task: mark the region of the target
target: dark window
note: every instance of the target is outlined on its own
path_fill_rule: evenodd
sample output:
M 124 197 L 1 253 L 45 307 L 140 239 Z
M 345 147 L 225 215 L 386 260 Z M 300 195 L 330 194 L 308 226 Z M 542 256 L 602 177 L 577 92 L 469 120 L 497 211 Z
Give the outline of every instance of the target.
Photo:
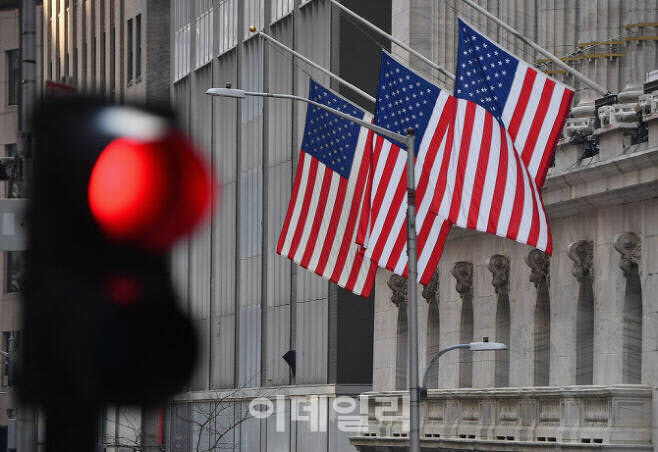
M 115 29 L 113 26 L 111 30 L 110 43 L 110 88 L 111 96 L 114 98 L 116 90 L 116 54 L 115 56 L 116 42 L 115 44 L 116 36 Z
M 83 42 L 82 53 L 82 72 L 80 78 L 81 76 L 81 85 L 86 89 L 87 77 L 88 53 L 88 46 L 86 41 Z
M 79 76 L 78 73 L 78 49 L 77 47 L 73 49 L 73 72 L 72 76 L 76 81 L 77 82 Z
M 135 39 L 136 43 L 135 48 L 136 55 L 135 56 L 135 75 L 138 80 L 141 78 L 141 65 L 142 53 L 141 20 L 141 14 L 136 16 L 135 23 Z
M 65 72 L 64 77 L 68 78 L 70 75 L 69 55 L 68 51 L 65 55 Z
M 127 81 L 132 83 L 133 77 L 133 20 L 129 19 L 127 23 Z
M 23 252 L 19 251 L 6 251 L 6 293 L 13 293 L 20 292 L 22 288 L 23 272 Z
M 96 37 L 93 37 L 92 44 L 91 70 L 92 78 L 91 85 L 91 89 L 94 90 L 97 88 L 96 85 L 96 79 L 97 69 L 96 65 L 97 61 L 96 55 L 97 57 L 97 48 Z
M 3 361 L 2 380 L 2 386 L 9 386 L 10 363 L 9 359 L 5 356 L 3 356 L 2 361 Z M 2 350 L 7 353 L 11 352 L 10 351 L 11 337 L 11 332 L 5 331 L 3 333 L 3 337 Z
M 101 60 L 100 64 L 101 84 L 101 93 L 105 94 L 106 88 L 106 32 L 103 32 L 101 36 L 101 50 L 100 54 Z
M 15 167 L 17 162 L 14 160 L 9 160 L 9 162 L 3 162 L 3 166 L 1 170 L 1 179 L 7 181 L 11 180 L 12 176 L 15 178 L 19 170 L 20 169 Z M 20 197 L 19 185 L 14 178 L 13 184 L 7 184 L 7 198 L 16 198 Z M 5 145 L 5 157 L 15 157 L 17 152 L 17 145 L 14 143 Z
M 7 73 L 8 84 L 7 101 L 8 105 L 18 105 L 19 101 L 20 85 L 20 51 L 17 49 L 7 51 L 7 61 L 8 75 Z

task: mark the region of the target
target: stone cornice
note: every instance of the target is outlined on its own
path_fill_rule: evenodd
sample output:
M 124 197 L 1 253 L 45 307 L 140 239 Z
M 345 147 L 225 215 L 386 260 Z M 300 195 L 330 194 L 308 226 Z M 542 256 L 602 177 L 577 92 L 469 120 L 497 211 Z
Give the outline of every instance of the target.
M 651 386 L 645 385 L 623 384 L 615 385 L 583 385 L 505 388 L 466 388 L 444 389 L 428 389 L 427 399 L 442 399 L 465 398 L 481 399 L 500 398 L 504 399 L 508 398 L 547 397 L 559 397 L 563 398 L 580 397 L 636 396 L 643 397 L 651 397 L 653 391 Z M 408 391 L 384 391 L 376 392 L 372 391 L 361 394 L 365 397 L 408 397 Z

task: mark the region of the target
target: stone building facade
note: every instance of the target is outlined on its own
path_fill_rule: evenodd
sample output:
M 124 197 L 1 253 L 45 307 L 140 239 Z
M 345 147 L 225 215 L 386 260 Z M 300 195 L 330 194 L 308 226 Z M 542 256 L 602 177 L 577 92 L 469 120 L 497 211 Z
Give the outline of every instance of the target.
M 553 257 L 502 238 L 454 228 L 432 284 L 420 289 L 420 370 L 441 348 L 486 337 L 509 344 L 508 352 L 447 353 L 430 376 L 428 400 L 423 404 L 421 434 L 424 447 L 442 450 L 651 450 L 658 439 L 658 405 L 653 394 L 658 385 L 656 283 L 658 268 L 658 103 L 653 94 L 651 70 L 657 69 L 656 0 L 582 1 L 489 0 L 477 2 L 617 95 L 603 100 L 459 0 L 415 0 L 342 2 L 453 72 L 458 14 L 514 53 L 577 89 L 573 108 L 542 194 L 553 234 Z M 176 0 L 171 3 L 172 98 L 192 136 L 207 150 L 223 198 L 206 228 L 176 250 L 173 266 L 182 297 L 200 333 L 201 359 L 190 385 L 169 406 L 166 436 L 170 450 L 199 450 L 214 445 L 236 450 L 395 450 L 406 446 L 404 391 L 407 385 L 407 316 L 406 281 L 380 269 L 372 300 L 355 298 L 274 254 L 290 192 L 303 126 L 305 106 L 257 99 L 239 101 L 206 97 L 206 88 L 229 84 L 246 90 L 306 94 L 308 76 L 339 90 L 325 76 L 248 32 L 250 25 L 269 34 L 373 94 L 376 89 L 379 52 L 382 46 L 441 86 L 452 89 L 448 79 L 339 14 L 328 0 Z M 343 432 L 334 406 L 339 397 L 360 395 L 362 404 L 343 415 L 360 416 L 361 432 Z M 259 420 L 245 414 L 254 398 L 282 396 L 273 416 Z M 281 356 L 293 351 L 296 360 L 294 373 Z M 362 106 L 373 109 L 370 103 L 341 90 Z M 320 413 L 315 424 L 304 417 L 309 412 Z
M 419 313 L 421 374 L 430 358 L 445 346 L 487 338 L 509 344 L 508 352 L 451 352 L 441 358 L 439 368 L 430 375 L 428 400 L 422 404 L 421 440 L 424 447 L 446 450 L 615 450 L 653 450 L 658 438 L 655 390 L 658 383 L 656 347 L 656 294 L 658 210 L 658 129 L 652 71 L 656 69 L 656 16 L 658 5 L 655 1 L 550 2 L 477 2 L 617 95 L 603 98 L 547 62 L 534 51 L 461 2 L 393 1 L 393 32 L 453 71 L 454 67 L 456 17 L 460 15 L 514 53 L 577 89 L 576 97 L 543 192 L 553 238 L 553 256 L 501 238 L 463 230 L 452 230 L 432 286 L 424 291 Z M 406 282 L 380 271 L 376 289 L 373 391 L 362 396 L 364 431 L 351 440 L 362 451 L 398 449 L 406 444 L 405 424 L 398 419 L 378 420 L 381 410 L 403 400 L 407 380 L 406 313 L 396 294 L 406 292 Z M 437 76 L 413 58 L 410 63 L 429 77 Z

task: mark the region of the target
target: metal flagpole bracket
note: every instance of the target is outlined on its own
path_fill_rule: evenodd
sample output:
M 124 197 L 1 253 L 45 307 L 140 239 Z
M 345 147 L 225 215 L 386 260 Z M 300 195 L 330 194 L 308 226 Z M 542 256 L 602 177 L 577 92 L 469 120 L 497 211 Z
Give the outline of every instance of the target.
M 608 95 L 610 92 L 605 88 L 572 67 L 568 65 L 555 55 L 537 44 L 509 25 L 482 7 L 478 5 L 471 0 L 461 0 L 466 4 L 487 17 L 537 51 L 545 56 L 562 69 L 566 71 L 577 79 L 604 96 Z
M 356 86 L 303 55 L 287 46 L 271 36 L 264 32 L 256 32 L 256 28 L 252 26 L 250 30 L 277 47 L 292 55 L 293 55 L 338 82 L 349 88 L 369 101 L 375 103 L 375 98 Z
M 412 48 L 408 45 L 370 22 L 343 5 L 336 0 L 330 0 L 331 4 L 352 18 L 357 20 L 372 30 L 378 33 L 389 40 L 423 61 L 431 67 L 437 70 L 443 74 L 449 79 L 453 81 L 455 80 L 455 75 L 450 72 L 440 65 L 436 63 Z

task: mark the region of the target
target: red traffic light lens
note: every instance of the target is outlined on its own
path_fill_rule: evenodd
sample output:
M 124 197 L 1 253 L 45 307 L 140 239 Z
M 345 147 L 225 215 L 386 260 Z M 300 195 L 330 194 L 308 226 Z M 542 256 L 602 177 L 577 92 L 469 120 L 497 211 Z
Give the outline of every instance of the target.
M 204 163 L 186 139 L 176 134 L 171 134 L 161 141 L 143 142 L 125 138 L 117 138 L 102 151 L 92 171 L 89 183 L 89 204 L 92 214 L 105 234 L 112 239 L 121 242 L 132 242 L 152 250 L 165 250 L 184 234 L 188 233 L 208 209 L 211 199 L 211 184 L 209 174 Z

